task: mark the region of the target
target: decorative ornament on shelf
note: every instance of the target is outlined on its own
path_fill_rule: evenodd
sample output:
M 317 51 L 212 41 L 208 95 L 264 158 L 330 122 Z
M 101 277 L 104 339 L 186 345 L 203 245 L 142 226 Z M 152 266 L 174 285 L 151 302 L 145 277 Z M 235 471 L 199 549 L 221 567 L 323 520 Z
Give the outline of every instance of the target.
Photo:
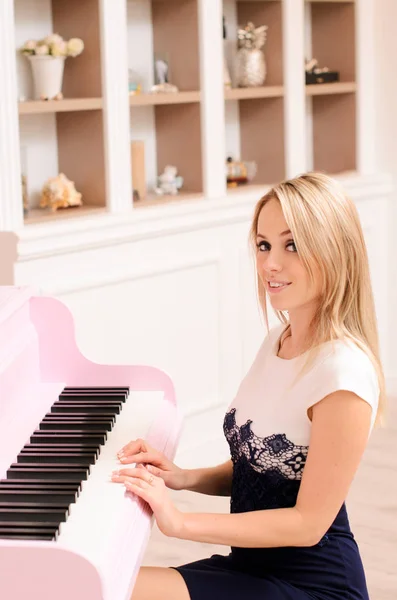
M 42 100 L 63 99 L 62 86 L 65 60 L 69 57 L 76 57 L 82 53 L 84 48 L 84 42 L 79 38 L 72 38 L 66 42 L 60 34 L 55 33 L 39 40 L 29 40 L 20 48 L 20 52 L 27 57 L 31 64 L 34 87 L 34 98 Z
M 161 57 L 155 59 L 154 65 L 155 71 L 155 79 L 156 83 L 151 88 L 151 93 L 176 93 L 179 91 L 178 87 L 174 85 L 169 82 L 169 66 L 168 61 Z
M 54 212 L 60 208 L 77 207 L 82 205 L 82 194 L 76 191 L 74 182 L 70 180 L 62 173 L 57 176 L 47 180 L 43 187 L 40 202 L 40 208 L 45 208 L 50 207 L 53 212 Z
M 177 167 L 170 165 L 165 167 L 164 171 L 157 179 L 157 185 L 154 190 L 157 195 L 177 195 L 183 184 L 183 179 L 181 176 L 177 176 Z
M 339 72 L 335 71 L 331 71 L 328 67 L 319 67 L 317 59 L 305 60 L 305 79 L 306 85 L 314 84 L 329 83 L 339 81 Z
M 232 157 L 228 157 L 226 161 L 226 169 L 227 187 L 232 188 L 251 182 L 254 178 L 257 172 L 257 164 L 253 161 L 234 161 Z
M 252 22 L 248 22 L 246 26 L 238 30 L 238 49 L 236 57 L 236 83 L 238 87 L 255 87 L 262 86 L 266 80 L 267 70 L 265 56 L 263 50 L 267 37 L 268 26 L 264 25 L 256 28 Z
M 128 70 L 128 86 L 129 94 L 130 96 L 140 94 L 142 91 L 142 84 L 136 72 L 134 72 L 130 67 Z

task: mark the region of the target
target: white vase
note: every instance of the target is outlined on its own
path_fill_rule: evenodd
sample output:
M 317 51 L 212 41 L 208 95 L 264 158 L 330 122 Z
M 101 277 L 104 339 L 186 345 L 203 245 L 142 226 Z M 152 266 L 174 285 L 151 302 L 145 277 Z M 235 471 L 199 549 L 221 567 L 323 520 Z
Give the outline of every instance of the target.
M 39 99 L 42 97 L 53 99 L 56 95 L 62 91 L 63 76 L 65 57 L 60 57 L 32 55 L 28 57 L 32 68 L 33 81 L 34 85 L 34 98 Z

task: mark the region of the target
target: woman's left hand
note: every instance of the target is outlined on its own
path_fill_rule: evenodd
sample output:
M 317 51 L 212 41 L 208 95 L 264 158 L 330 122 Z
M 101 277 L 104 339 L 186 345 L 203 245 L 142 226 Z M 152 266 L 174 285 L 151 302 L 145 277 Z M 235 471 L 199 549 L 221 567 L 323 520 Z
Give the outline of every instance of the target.
M 151 466 L 146 466 L 140 465 L 135 468 L 123 468 L 112 473 L 111 480 L 115 482 L 124 483 L 127 490 L 137 495 L 149 504 L 154 514 L 158 527 L 163 534 L 170 537 L 178 537 L 183 527 L 183 520 L 184 514 L 176 508 L 169 496 L 169 494 L 163 479 L 154 475 Z

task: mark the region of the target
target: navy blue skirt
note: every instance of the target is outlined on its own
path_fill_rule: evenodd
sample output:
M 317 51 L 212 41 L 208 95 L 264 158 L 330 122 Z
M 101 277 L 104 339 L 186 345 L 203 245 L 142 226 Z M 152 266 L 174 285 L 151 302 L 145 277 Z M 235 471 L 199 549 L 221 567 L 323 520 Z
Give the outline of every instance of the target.
M 177 566 L 172 567 L 180 573 L 188 588 L 191 600 L 343 600 L 369 600 L 363 567 L 355 540 L 351 537 L 328 535 L 322 543 L 312 547 L 260 549 L 234 549 L 227 557 L 216 554 L 208 558 Z

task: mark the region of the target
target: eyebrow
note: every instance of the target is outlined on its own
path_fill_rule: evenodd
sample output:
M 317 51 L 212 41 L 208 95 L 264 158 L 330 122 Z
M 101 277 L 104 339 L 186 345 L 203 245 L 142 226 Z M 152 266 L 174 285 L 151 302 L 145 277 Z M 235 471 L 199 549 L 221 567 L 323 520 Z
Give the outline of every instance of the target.
M 280 237 L 283 236 L 291 234 L 291 232 L 290 230 L 286 230 L 280 234 Z M 265 240 L 267 239 L 266 236 L 263 235 L 259 233 L 257 233 L 257 238 L 260 238 Z

